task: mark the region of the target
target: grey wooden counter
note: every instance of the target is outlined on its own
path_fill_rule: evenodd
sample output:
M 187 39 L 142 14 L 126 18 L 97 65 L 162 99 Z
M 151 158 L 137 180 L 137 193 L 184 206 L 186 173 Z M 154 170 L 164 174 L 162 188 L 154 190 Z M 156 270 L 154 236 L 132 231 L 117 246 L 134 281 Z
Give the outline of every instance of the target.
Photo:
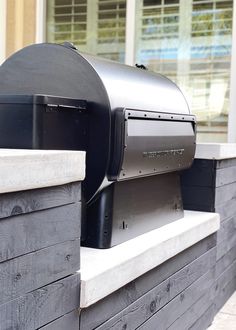
M 207 144 L 197 144 L 196 158 L 191 169 L 184 172 L 182 178 L 182 190 L 185 209 L 192 210 L 198 210 L 210 212 L 218 212 L 220 215 L 221 225 L 216 237 L 217 241 L 216 249 L 215 280 L 211 289 L 213 296 L 214 305 L 212 313 L 215 315 L 236 289 L 236 195 L 236 144 Z M 210 316 L 206 313 L 202 316 L 206 319 Z
M 78 313 L 80 289 L 80 275 L 77 271 L 80 266 L 80 216 L 81 210 L 80 181 L 84 179 L 85 171 L 85 154 L 81 152 L 53 151 L 13 150 L 1 150 L 0 151 L 0 330 L 16 329 L 20 330 L 53 329 L 54 320 L 64 319 L 65 328 L 71 330 L 78 329 Z M 74 327 L 69 320 L 65 321 L 67 313 L 75 312 Z M 60 327 L 56 329 L 64 329 Z

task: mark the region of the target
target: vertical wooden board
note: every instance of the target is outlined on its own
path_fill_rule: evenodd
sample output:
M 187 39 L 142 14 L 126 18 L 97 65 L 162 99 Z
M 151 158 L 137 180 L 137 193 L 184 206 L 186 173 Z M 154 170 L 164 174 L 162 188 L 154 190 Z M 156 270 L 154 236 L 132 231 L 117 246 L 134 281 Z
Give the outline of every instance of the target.
M 79 330 L 79 314 L 78 310 L 75 310 L 71 312 L 48 324 L 45 326 L 39 328 L 38 330 Z
M 33 212 L 59 206 L 80 202 L 81 198 L 81 184 L 78 182 L 68 184 L 59 186 L 30 190 L 17 192 L 2 194 L 0 194 L 0 219 L 21 214 Z
M 211 270 L 205 274 L 171 301 L 139 327 L 136 329 L 145 329 L 149 330 L 152 329 L 165 330 L 181 315 L 195 302 L 202 296 L 205 295 L 211 286 L 214 280 L 214 272 L 215 271 Z
M 97 328 L 100 330 L 109 330 L 107 329 L 117 330 L 123 327 L 130 330 L 136 328 L 148 319 L 165 305 L 172 299 L 206 273 L 207 270 L 215 264 L 215 249 L 213 249 L 208 252 L 179 271 L 140 298 L 125 309 Z
M 157 267 L 123 287 L 97 303 L 85 309 L 81 309 L 80 322 L 80 326 L 81 330 L 90 330 L 97 327 L 124 309 L 146 293 L 155 287 L 175 273 L 211 249 L 216 246 L 216 235 L 213 234 L 165 262 L 161 265 Z
M 61 316 L 74 310 L 79 306 L 80 283 L 78 274 L 68 277 L 36 290 L 0 306 L 0 320 L 1 330 L 17 329 L 18 330 L 30 330 L 37 329 Z
M 216 161 L 214 160 L 199 159 L 195 159 L 193 164 L 190 169 L 184 170 L 181 174 L 181 185 L 184 186 L 202 186 L 215 187 L 215 183 Z
M 0 304 L 2 304 L 16 298 L 21 295 L 29 292 L 74 273 L 79 269 L 80 253 L 80 240 L 78 239 L 74 241 L 70 241 L 52 246 L 29 254 L 0 263 Z
M 215 312 L 214 305 L 212 304 L 198 320 L 188 329 L 191 330 L 200 330 L 207 329 L 211 324 L 214 318 Z
M 190 327 L 192 325 L 199 319 L 212 304 L 212 302 L 208 293 L 203 296 L 195 303 L 184 313 L 173 323 L 168 328 L 168 330 L 188 330 Z
M 0 222 L 0 262 L 34 251 L 62 242 L 80 237 L 80 221 L 81 203 L 75 203 L 50 209 L 12 217 L 3 219 Z
M 234 183 L 236 182 L 236 166 L 232 166 L 232 167 L 217 169 L 216 172 L 216 187 L 218 187 L 229 184 Z

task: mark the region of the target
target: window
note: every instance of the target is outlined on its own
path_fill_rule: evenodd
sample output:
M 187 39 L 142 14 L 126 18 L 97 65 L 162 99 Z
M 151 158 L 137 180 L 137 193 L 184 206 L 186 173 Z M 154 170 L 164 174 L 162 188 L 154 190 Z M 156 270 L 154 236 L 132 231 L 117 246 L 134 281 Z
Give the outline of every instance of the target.
M 229 101 L 229 87 L 232 40 L 232 24 L 233 0 L 137 0 L 133 2 L 129 0 L 47 0 L 47 41 L 54 42 L 72 41 L 80 50 L 121 62 L 125 62 L 125 46 L 128 50 L 130 39 L 134 38 L 135 48 L 131 47 L 130 52 L 135 63 L 144 64 L 148 69 L 165 75 L 177 83 L 185 94 L 192 112 L 197 115 L 198 125 L 198 141 L 227 142 L 227 132 Z M 130 17 L 126 17 L 126 5 L 131 2 L 136 4 L 128 15 L 135 15 L 135 26 L 131 24 L 136 36 L 128 32 L 126 41 L 126 26 L 131 27 L 127 23 Z
M 210 1 L 206 0 L 160 0 L 156 1 L 146 0 L 139 0 L 136 10 L 136 61 L 144 64 L 150 69 L 161 73 L 172 79 L 180 86 L 187 98 L 192 112 L 197 115 L 198 123 L 198 141 L 227 142 L 227 127 L 229 103 L 229 90 L 230 62 L 232 38 L 232 15 L 233 1 L 223 0 Z
M 94 54 L 112 59 L 117 61 L 124 62 L 125 37 L 126 19 L 126 0 L 118 0 L 114 1 L 110 0 L 47 0 L 47 41 L 52 42 L 61 43 L 65 41 L 73 42 L 78 48 L 79 50 L 88 52 Z
M 87 36 L 87 0 L 55 0 L 53 1 L 48 1 L 48 32 L 47 30 L 48 41 L 52 42 L 61 43 L 65 41 L 65 40 L 69 40 L 74 43 L 78 46 L 85 45 Z

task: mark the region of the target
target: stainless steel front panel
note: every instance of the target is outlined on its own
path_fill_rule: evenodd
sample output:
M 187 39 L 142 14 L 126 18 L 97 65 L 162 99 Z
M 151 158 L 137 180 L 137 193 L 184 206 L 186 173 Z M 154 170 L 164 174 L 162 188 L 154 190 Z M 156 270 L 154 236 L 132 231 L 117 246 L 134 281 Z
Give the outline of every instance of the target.
M 111 246 L 113 246 L 147 232 L 160 227 L 183 217 L 183 212 L 180 188 L 179 177 L 178 173 L 170 173 L 162 175 L 115 183 L 113 209 L 113 220 Z
M 126 132 L 124 154 L 122 168 L 118 180 L 124 180 L 137 177 L 157 174 L 185 169 L 190 166 L 194 158 L 195 146 L 195 134 L 193 122 L 189 121 L 168 120 L 129 118 L 126 122 Z

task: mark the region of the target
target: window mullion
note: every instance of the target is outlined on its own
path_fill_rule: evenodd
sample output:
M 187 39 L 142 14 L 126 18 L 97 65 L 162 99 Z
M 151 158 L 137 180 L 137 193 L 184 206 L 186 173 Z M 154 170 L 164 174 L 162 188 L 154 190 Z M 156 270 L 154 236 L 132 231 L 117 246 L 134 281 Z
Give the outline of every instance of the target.
M 232 33 L 232 43 L 231 60 L 230 81 L 230 89 L 229 106 L 228 127 L 228 142 L 232 143 L 236 143 L 236 92 L 235 94 L 236 88 L 236 6 L 234 1 L 233 8 L 233 17 L 232 24 L 233 22 Z
M 136 7 L 136 0 L 127 0 L 126 5 L 126 29 L 125 48 L 125 64 L 132 65 L 134 65 L 135 53 L 135 27 Z

